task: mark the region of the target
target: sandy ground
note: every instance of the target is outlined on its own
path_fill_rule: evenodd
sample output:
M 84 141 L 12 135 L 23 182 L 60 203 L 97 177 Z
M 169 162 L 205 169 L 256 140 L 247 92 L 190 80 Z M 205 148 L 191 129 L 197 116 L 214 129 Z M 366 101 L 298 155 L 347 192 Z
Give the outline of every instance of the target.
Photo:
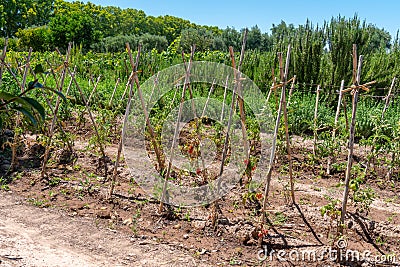
M 0 266 L 126 266 L 206 266 L 205 262 L 200 262 L 180 249 L 166 245 L 157 243 L 151 240 L 140 238 L 135 238 L 105 229 L 99 229 L 93 220 L 80 217 L 76 218 L 69 217 L 66 213 L 49 209 L 42 209 L 25 204 L 23 199 L 14 196 L 10 193 L 0 191 Z

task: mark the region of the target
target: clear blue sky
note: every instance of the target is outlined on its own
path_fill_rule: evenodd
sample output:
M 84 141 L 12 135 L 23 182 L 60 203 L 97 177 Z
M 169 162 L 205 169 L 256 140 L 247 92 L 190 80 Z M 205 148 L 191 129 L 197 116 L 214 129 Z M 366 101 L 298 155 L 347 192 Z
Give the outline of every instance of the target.
M 394 37 L 397 31 L 400 27 L 400 1 L 396 0 L 335 0 L 331 1 L 323 0 L 286 0 L 281 1 L 277 0 L 272 1 L 268 0 L 261 1 L 249 0 L 240 1 L 234 0 L 229 1 L 221 0 L 128 0 L 91 0 L 92 3 L 104 6 L 118 6 L 122 8 L 133 8 L 142 10 L 148 15 L 156 16 L 163 15 L 170 15 L 187 19 L 197 24 L 217 26 L 224 29 L 228 26 L 238 29 L 258 25 L 263 32 L 268 32 L 273 24 L 279 24 L 282 19 L 288 24 L 292 23 L 296 26 L 305 23 L 307 18 L 314 24 L 322 25 L 325 20 L 329 20 L 332 16 L 337 17 L 339 14 L 347 18 L 352 17 L 357 13 L 359 18 L 386 30 Z

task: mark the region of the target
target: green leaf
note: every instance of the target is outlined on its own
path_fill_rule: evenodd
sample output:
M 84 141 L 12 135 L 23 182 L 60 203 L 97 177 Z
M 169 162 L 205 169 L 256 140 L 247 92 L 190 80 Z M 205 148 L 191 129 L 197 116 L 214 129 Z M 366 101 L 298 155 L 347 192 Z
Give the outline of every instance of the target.
M 22 107 L 14 107 L 15 110 L 17 110 L 22 113 L 27 117 L 28 117 L 30 121 L 31 121 L 34 126 L 35 127 L 36 127 L 38 123 L 36 119 L 34 117 L 29 111 Z
M 17 98 L 16 96 L 6 92 L 2 92 L 1 90 L 0 95 L 0 99 L 5 101 L 9 101 L 15 98 Z
M 25 106 L 30 105 L 26 100 L 22 98 L 11 94 L 6 92 L 0 92 L 0 99 L 11 103 L 15 102 L 20 103 L 20 104 Z
M 40 64 L 39 64 L 35 66 L 34 71 L 37 75 L 38 74 L 45 73 L 45 72 L 42 65 Z
M 43 85 L 38 82 L 38 79 L 35 80 L 28 83 L 28 89 L 39 88 L 43 88 Z
M 25 101 L 29 103 L 40 115 L 43 121 L 45 118 L 45 110 L 44 108 L 39 102 L 32 98 L 26 97 L 22 97 Z
M 64 100 L 62 101 L 67 101 L 67 100 L 63 93 L 60 92 L 54 89 L 47 87 L 42 87 L 45 89 L 51 91 L 56 94 Z

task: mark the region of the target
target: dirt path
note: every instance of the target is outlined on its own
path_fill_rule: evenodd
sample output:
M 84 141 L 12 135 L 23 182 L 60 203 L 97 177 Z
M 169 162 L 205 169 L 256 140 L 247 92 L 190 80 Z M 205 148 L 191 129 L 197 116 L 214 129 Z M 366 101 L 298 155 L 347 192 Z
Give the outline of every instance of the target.
M 185 252 L 173 247 L 155 242 L 147 239 L 134 238 L 106 229 L 98 229 L 92 219 L 78 218 L 72 218 L 62 212 L 48 209 L 42 209 L 25 204 L 23 199 L 18 198 L 9 193 L 0 191 L 0 266 L 126 266 L 206 266 L 206 264 L 199 262 Z

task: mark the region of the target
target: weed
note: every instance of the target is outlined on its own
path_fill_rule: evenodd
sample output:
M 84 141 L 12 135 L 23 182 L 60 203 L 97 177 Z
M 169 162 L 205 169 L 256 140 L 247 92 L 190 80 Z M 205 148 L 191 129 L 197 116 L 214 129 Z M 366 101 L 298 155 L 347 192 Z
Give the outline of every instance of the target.
M 184 217 L 186 221 L 190 222 L 191 218 L 190 220 L 190 211 L 189 210 L 185 213 Z
M 49 187 L 50 186 L 54 186 L 58 185 L 61 181 L 61 178 L 57 177 L 55 177 L 51 178 L 48 182 Z
M 284 225 L 282 224 L 286 223 L 287 219 L 286 215 L 284 213 L 280 212 L 276 212 L 274 215 L 273 221 L 273 225 L 277 226 Z
M 333 229 L 335 233 L 336 232 L 337 232 L 340 225 L 340 221 L 341 209 L 339 205 L 340 201 L 329 196 L 325 195 L 324 198 L 329 201 L 326 205 L 322 206 L 320 210 L 322 216 L 325 217 L 329 218 L 329 223 L 330 221 L 329 228 L 327 234 L 328 238 Z
M 375 198 L 375 192 L 371 187 L 367 187 L 364 189 L 357 189 L 357 190 L 353 192 L 352 200 L 358 212 L 366 212 L 368 215 L 369 209 L 370 211 L 370 206 Z

